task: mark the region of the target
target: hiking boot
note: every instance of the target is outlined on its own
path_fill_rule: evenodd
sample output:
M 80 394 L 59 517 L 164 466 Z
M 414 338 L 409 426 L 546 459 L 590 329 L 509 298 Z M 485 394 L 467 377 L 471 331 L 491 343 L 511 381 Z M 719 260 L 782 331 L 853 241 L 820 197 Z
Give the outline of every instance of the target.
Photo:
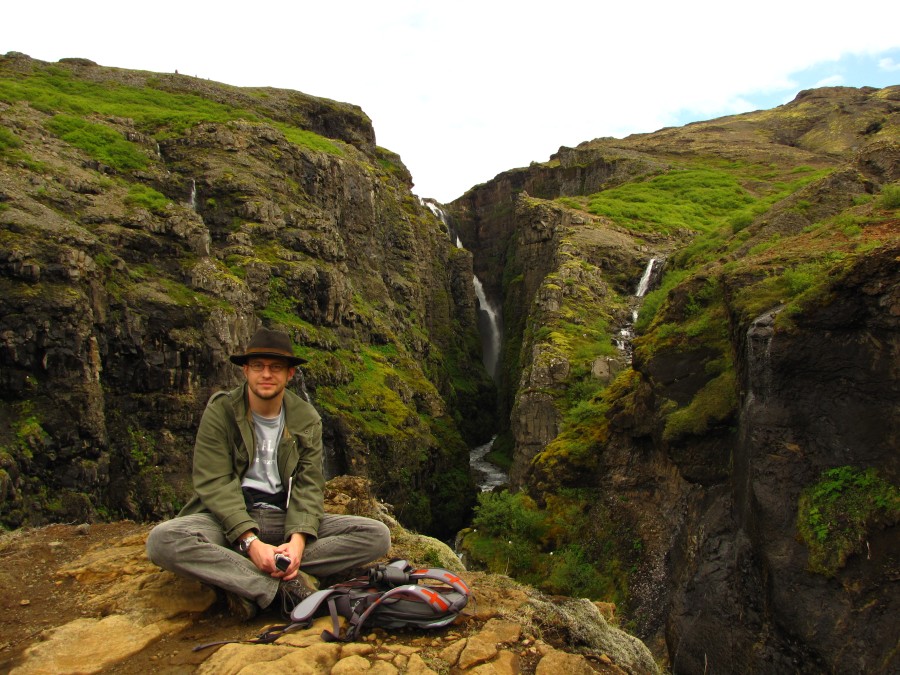
M 256 616 L 258 609 L 257 604 L 249 599 L 232 592 L 225 592 L 225 597 L 229 612 L 242 621 L 248 621 L 252 619 Z
M 306 598 L 318 590 L 318 581 L 310 575 L 299 570 L 296 577 L 290 581 L 282 581 L 280 584 L 278 594 L 281 598 L 282 604 L 282 611 L 285 616 L 289 616 L 294 607 L 299 604 Z

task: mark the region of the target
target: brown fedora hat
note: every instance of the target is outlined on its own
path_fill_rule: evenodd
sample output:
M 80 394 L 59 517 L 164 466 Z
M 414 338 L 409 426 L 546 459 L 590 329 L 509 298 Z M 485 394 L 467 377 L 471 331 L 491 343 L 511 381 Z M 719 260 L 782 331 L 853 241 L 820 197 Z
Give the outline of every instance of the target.
M 306 359 L 293 355 L 293 348 L 290 338 L 285 332 L 261 328 L 252 337 L 244 353 L 229 356 L 231 363 L 242 366 L 251 358 L 256 357 L 281 358 L 286 360 L 291 367 L 307 362 Z

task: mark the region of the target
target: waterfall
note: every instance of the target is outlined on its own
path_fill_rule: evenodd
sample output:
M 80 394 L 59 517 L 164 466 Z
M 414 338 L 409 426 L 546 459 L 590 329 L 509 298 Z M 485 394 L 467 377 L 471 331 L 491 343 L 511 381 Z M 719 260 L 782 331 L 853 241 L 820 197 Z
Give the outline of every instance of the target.
M 482 337 L 483 361 L 484 366 L 489 375 L 496 381 L 501 342 L 500 314 L 487 298 L 482 283 L 477 276 L 473 276 L 473 284 L 479 306 L 479 327 Z M 453 228 L 447 215 L 437 204 L 430 200 L 424 200 L 420 198 L 420 202 L 430 210 L 447 228 L 448 236 L 457 248 L 465 250 L 460 238 Z
M 446 216 L 442 209 L 435 203 L 429 200 L 424 200 L 419 196 L 419 202 L 426 207 L 437 217 L 446 224 Z
M 649 289 L 653 272 L 657 261 L 657 258 L 651 258 L 646 267 L 635 292 L 636 297 L 643 297 Z
M 780 305 L 764 313 L 754 320 L 747 332 L 747 369 L 748 373 L 747 392 L 747 399 L 750 404 L 754 402 L 765 405 L 771 394 L 772 383 L 771 346 L 775 331 L 774 326 L 776 317 L 784 307 Z
M 191 181 L 190 206 L 196 213 L 197 209 L 197 193 L 196 182 L 193 178 Z
M 419 198 L 421 203 L 429 209 L 447 228 L 449 238 L 457 248 L 464 249 L 463 245 L 459 237 L 455 232 L 446 214 L 436 203 Z
M 617 347 L 623 354 L 627 363 L 631 362 L 633 352 L 632 345 L 634 337 L 634 325 L 638 317 L 638 307 L 641 303 L 641 300 L 654 284 L 658 278 L 664 259 L 651 258 L 647 264 L 633 296 L 629 300 L 631 320 L 625 322 L 614 341 Z
M 295 377 L 298 381 L 300 393 L 301 398 L 312 405 L 312 401 L 306 386 L 305 382 L 305 378 L 302 370 L 298 368 L 295 373 Z
M 481 316 L 486 317 L 485 336 L 483 332 L 483 361 L 485 368 L 491 377 L 496 380 L 497 372 L 497 367 L 500 351 L 501 341 L 499 319 L 498 313 L 487 299 L 481 282 L 478 277 L 473 275 L 473 283 L 478 301 Z
M 488 300 L 481 281 L 473 274 L 473 285 L 479 306 L 478 325 L 482 340 L 483 363 L 486 370 L 493 380 L 497 380 L 497 369 L 501 344 L 500 314 Z M 486 443 L 470 450 L 470 466 L 476 478 L 480 491 L 485 492 L 500 486 L 507 485 L 509 481 L 508 473 L 490 462 L 485 458 L 492 448 L 496 436 Z M 450 241 L 459 249 L 465 250 L 462 242 L 452 225 L 448 216 L 435 201 L 419 199 L 420 203 L 426 207 L 445 225 Z

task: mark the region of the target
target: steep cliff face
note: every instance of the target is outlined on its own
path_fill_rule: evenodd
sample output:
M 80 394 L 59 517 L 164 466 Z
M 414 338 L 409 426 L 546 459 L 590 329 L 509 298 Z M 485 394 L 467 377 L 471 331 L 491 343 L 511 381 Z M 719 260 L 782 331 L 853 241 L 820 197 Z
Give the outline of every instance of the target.
M 866 527 L 855 529 L 846 561 L 824 573 L 812 573 L 816 551 L 804 543 L 803 523 L 808 514 L 803 495 L 836 466 L 871 467 L 896 484 L 898 468 L 897 444 L 899 318 L 897 257 L 900 250 L 895 243 L 855 260 L 831 286 L 827 303 L 813 305 L 795 318 L 796 327 L 788 331 L 778 327 L 779 308 L 748 321 L 734 323 L 744 336 L 738 358 L 742 380 L 742 398 L 730 485 L 715 501 L 695 502 L 676 556 L 677 583 L 668 639 L 680 668 L 690 672 L 702 668 L 701 653 L 720 663 L 799 671 L 889 672 L 894 658 L 889 636 L 894 630 L 891 616 L 898 603 L 896 583 L 898 533 L 895 516 L 878 516 Z M 838 538 L 840 524 L 831 523 L 830 538 Z M 723 623 L 733 627 L 723 639 Z M 862 476 L 845 472 L 851 482 Z M 828 489 L 842 489 L 837 480 Z
M 641 268 L 644 253 L 635 238 L 613 228 L 608 221 L 520 194 L 514 211 L 517 227 L 508 247 L 506 317 L 507 372 L 519 374 L 508 423 L 515 446 L 510 478 L 514 486 L 523 484 L 532 459 L 558 435 L 565 411 L 575 400 L 608 383 L 613 374 L 626 367 L 626 353 L 616 348 L 615 339 L 619 327 L 630 321 L 628 302 L 629 290 L 616 280 Z M 581 389 L 571 390 L 571 383 L 581 383 Z
M 497 298 L 503 297 L 502 275 L 507 263 L 508 247 L 517 230 L 516 205 L 517 195 L 524 193 L 536 198 L 551 200 L 561 196 L 586 195 L 619 185 L 638 177 L 663 171 L 668 167 L 665 161 L 639 152 L 619 147 L 613 141 L 599 148 L 584 143 L 577 148 L 562 148 L 545 164 L 532 164 L 528 169 L 517 169 L 502 173 L 489 182 L 472 189 L 451 204 L 450 209 L 455 218 L 454 223 L 468 249 L 478 252 L 475 258 L 475 272 L 484 283 L 490 297 Z
M 289 91 L 234 88 L 193 78 L 102 68 L 81 60 L 50 65 L 11 53 L 0 60 L 0 316 L 3 428 L 0 481 L 4 524 L 94 518 L 98 512 L 144 518 L 171 515 L 188 491 L 193 432 L 208 395 L 240 380 L 226 357 L 241 350 L 260 323 L 289 330 L 308 362 L 295 385 L 323 413 L 331 469 L 370 476 L 380 497 L 397 503 L 402 517 L 415 527 L 452 530 L 463 523 L 471 495 L 465 440 L 480 440 L 494 394 L 480 363 L 470 255 L 450 245 L 444 226 L 409 192 L 409 175 L 397 156 L 376 146 L 370 122 L 358 108 Z
M 594 268 L 588 293 L 592 301 L 603 295 L 605 331 L 612 334 L 628 321 L 624 309 L 624 299 L 633 292 L 648 257 L 671 248 L 673 237 L 646 232 L 638 241 L 609 221 L 578 211 L 567 212 L 559 202 L 553 208 L 539 205 L 541 201 L 568 195 L 581 195 L 620 185 L 631 179 L 665 171 L 666 161 L 610 144 L 601 148 L 584 145 L 574 149 L 563 148 L 546 163 L 503 173 L 488 183 L 474 188 L 448 206 L 453 225 L 468 249 L 474 251 L 474 270 L 483 284 L 489 301 L 503 308 L 504 343 L 501 357 L 505 363 L 496 376 L 500 391 L 499 422 L 504 429 L 521 386 L 534 387 L 519 383 L 531 361 L 520 352 L 535 348 L 525 331 L 527 322 L 537 326 L 562 317 L 558 301 L 547 315 L 536 295 L 544 282 L 552 285 L 560 280 L 554 276 L 566 260 L 583 259 Z M 549 399 L 538 394 L 519 404 L 519 435 L 535 437 L 521 440 L 516 447 L 541 446 L 554 437 L 558 427 Z M 571 265 L 563 275 L 566 285 L 569 306 L 587 301 L 568 292 L 579 276 Z M 515 481 L 527 460 L 512 467 Z M 601 274 L 603 289 L 594 288 Z
M 880 90 L 835 88 L 804 92 L 784 107 L 615 140 L 599 139 L 560 153 L 549 163 L 509 172 L 473 189 L 448 207 L 496 296 L 503 299 L 506 336 L 502 382 L 514 449 L 511 476 L 533 496 L 548 522 L 558 522 L 560 501 L 577 504 L 594 526 L 579 525 L 580 547 L 620 591 L 629 619 L 677 672 L 888 672 L 897 665 L 889 618 L 898 608 L 896 546 L 900 505 L 897 498 L 898 318 L 900 91 L 895 87 Z M 612 382 L 597 379 L 597 334 L 586 355 L 564 326 L 567 268 L 597 269 L 596 281 L 573 280 L 592 291 L 571 297 L 581 316 L 604 317 L 613 336 L 628 320 L 629 296 L 648 257 L 668 257 L 660 287 L 647 295 L 635 325 L 634 357 Z M 560 243 L 579 218 L 631 242 L 617 255 L 603 249 L 599 263 Z M 629 159 L 599 182 L 564 182 L 561 157 L 580 152 L 582 173 L 608 166 L 626 150 Z M 537 543 L 548 556 L 561 538 L 557 533 Z

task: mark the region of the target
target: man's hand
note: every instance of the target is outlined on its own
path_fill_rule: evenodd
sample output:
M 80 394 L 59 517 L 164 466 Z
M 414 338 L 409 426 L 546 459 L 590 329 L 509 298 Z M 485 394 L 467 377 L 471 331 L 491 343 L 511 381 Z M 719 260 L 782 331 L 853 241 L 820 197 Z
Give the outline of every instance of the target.
M 294 533 L 289 541 L 273 548 L 273 567 L 274 565 L 274 553 L 280 553 L 290 557 L 290 564 L 287 570 L 283 573 L 279 572 L 280 578 L 286 581 L 291 580 L 296 577 L 302 558 L 305 547 L 305 535 L 298 533 Z
M 296 577 L 302 558 L 305 546 L 305 536 L 295 532 L 289 541 L 278 546 L 272 546 L 258 539 L 251 542 L 247 551 L 248 557 L 260 571 L 264 572 L 275 578 L 288 581 Z M 285 555 L 290 558 L 290 565 L 284 572 L 276 567 L 274 558 L 277 553 Z
M 267 573 L 276 578 L 282 578 L 283 572 L 275 567 L 274 557 L 275 553 L 280 552 L 277 548 L 257 539 L 251 543 L 247 552 L 249 558 L 260 571 Z

